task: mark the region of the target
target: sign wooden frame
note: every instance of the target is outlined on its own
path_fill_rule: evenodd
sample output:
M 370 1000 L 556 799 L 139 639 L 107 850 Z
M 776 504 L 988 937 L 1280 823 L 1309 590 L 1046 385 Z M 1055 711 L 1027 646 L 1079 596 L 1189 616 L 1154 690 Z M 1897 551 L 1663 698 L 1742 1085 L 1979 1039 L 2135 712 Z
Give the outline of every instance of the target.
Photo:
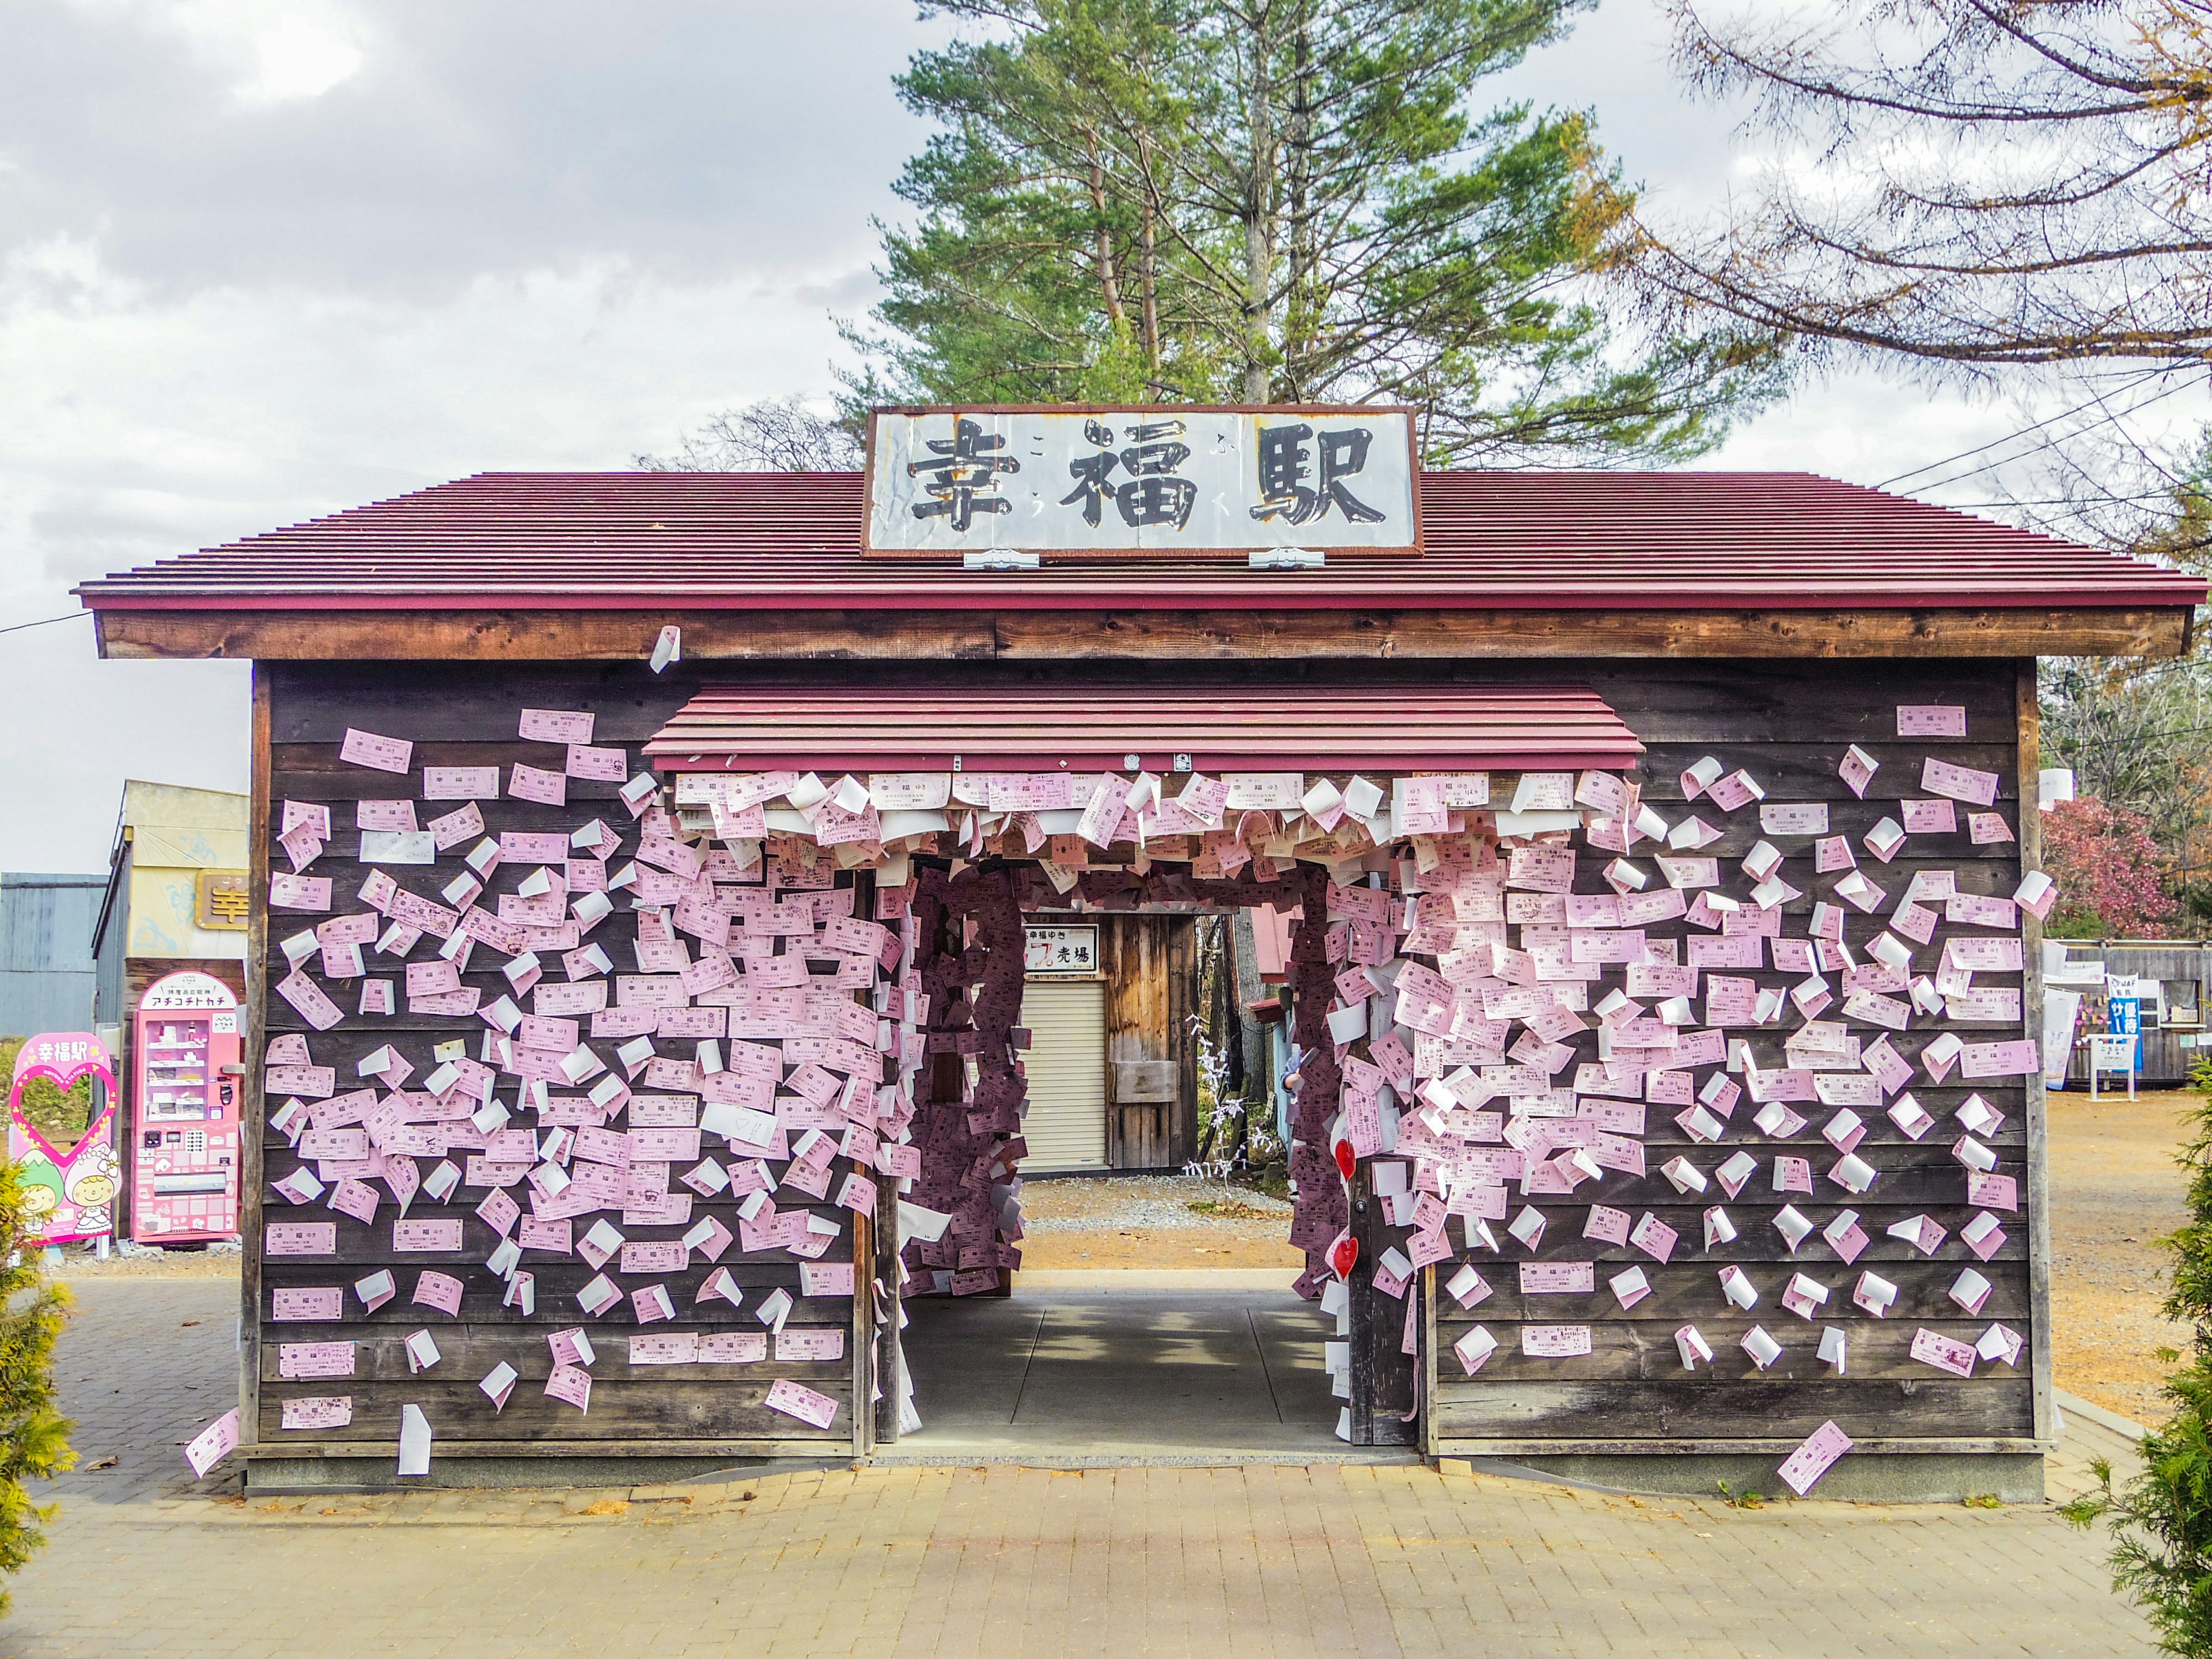
M 941 565 L 960 556 L 943 549 L 878 548 L 872 537 L 878 426 L 884 416 L 911 417 L 1004 416 L 1029 415 L 1170 418 L 1224 415 L 1238 416 L 1292 416 L 1312 419 L 1402 416 L 1406 421 L 1413 538 L 1409 545 L 1388 547 L 1297 544 L 1332 561 L 1420 558 L 1426 549 L 1417 410 L 1408 405 L 1322 404 L 1002 404 L 879 405 L 870 410 L 865 447 L 861 552 L 867 560 Z M 1271 544 L 1258 543 L 1234 547 L 1175 549 L 1095 547 L 1075 549 L 997 550 L 1002 551 L 1035 551 L 1044 564 L 1244 564 L 1252 552 L 1270 550 Z

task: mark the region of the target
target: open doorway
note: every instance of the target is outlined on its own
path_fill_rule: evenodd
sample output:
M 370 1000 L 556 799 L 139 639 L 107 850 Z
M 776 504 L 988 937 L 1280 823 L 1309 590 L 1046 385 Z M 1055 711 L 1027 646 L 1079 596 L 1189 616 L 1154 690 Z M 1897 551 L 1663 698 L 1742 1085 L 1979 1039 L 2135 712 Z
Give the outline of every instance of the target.
M 910 1279 L 901 1353 L 912 1405 L 896 1456 L 1086 1461 L 1336 1456 L 1346 1450 L 1348 1366 L 1333 1362 L 1349 1309 L 1319 1305 L 1298 1234 L 1278 1109 L 1279 1072 L 1291 1062 L 1267 1027 L 1286 1006 L 1280 919 L 1265 906 L 1256 931 L 1267 938 L 1264 978 L 1249 908 L 1206 896 L 1152 899 L 1137 887 L 1114 910 L 1023 881 L 1018 868 L 1006 872 L 1022 901 L 1024 964 L 1018 1023 L 1009 1032 L 1024 1093 L 1017 1169 L 1005 1182 L 1006 1208 L 1018 1207 L 1018 1267 L 994 1285 L 954 1288 L 959 1254 L 926 1248 L 914 1254 L 955 1262 L 925 1288 Z M 932 1070 L 930 1104 L 974 1098 L 977 1082 L 949 1063 Z M 1127 866 L 1101 862 L 1093 889 L 1125 880 Z

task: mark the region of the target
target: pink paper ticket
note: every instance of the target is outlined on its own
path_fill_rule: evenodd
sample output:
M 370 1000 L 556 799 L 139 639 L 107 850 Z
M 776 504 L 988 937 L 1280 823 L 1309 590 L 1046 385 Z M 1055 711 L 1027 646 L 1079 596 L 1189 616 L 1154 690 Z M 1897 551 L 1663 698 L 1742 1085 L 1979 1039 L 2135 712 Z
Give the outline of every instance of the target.
M 518 734 L 524 739 L 565 744 L 589 744 L 593 735 L 596 715 L 590 712 L 574 712 L 524 708 L 520 713 Z
M 1960 1077 L 1977 1079 L 2031 1074 L 2041 1068 L 2040 1046 L 2033 1040 L 2023 1039 L 2015 1042 L 1966 1045 L 1960 1054 Z
M 775 1335 L 774 1357 L 779 1361 L 835 1361 L 844 1358 L 844 1331 L 836 1328 L 788 1328 Z
M 768 1332 L 762 1331 L 702 1334 L 699 1340 L 698 1361 L 704 1364 L 751 1364 L 765 1360 L 768 1353 Z
M 1585 1294 L 1594 1292 L 1594 1263 L 1588 1261 L 1542 1262 L 1525 1261 L 1519 1263 L 1520 1289 L 1523 1294 Z
M 343 1017 L 343 1012 L 306 973 L 300 969 L 277 983 L 277 993 L 315 1029 L 325 1031 L 337 1024 Z
M 1900 705 L 1896 708 L 1896 735 L 1899 737 L 1942 737 L 1963 738 L 1967 735 L 1966 712 L 1963 706 L 1932 705 Z
M 532 767 L 517 762 L 511 769 L 507 789 L 513 798 L 543 805 L 562 805 L 566 804 L 566 774 Z
M 233 1408 L 206 1427 L 185 1447 L 185 1456 L 197 1480 L 204 1478 L 213 1467 L 238 1446 L 240 1437 L 240 1419 L 239 1408 Z
M 1762 804 L 1759 811 L 1762 831 L 1772 835 L 1804 836 L 1826 836 L 1829 829 L 1828 805 L 1825 803 L 1799 804 Z
M 1985 807 L 1993 805 L 2001 780 L 1998 774 L 1961 767 L 1930 757 L 1923 761 L 1922 786 L 1936 794 Z
M 271 1320 L 277 1322 L 334 1320 L 343 1316 L 343 1290 L 335 1288 L 276 1288 L 272 1291 Z
M 366 830 L 414 832 L 418 827 L 413 799 L 362 799 L 356 804 L 356 828 Z
M 266 1224 L 264 1235 L 264 1254 L 268 1255 L 333 1255 L 336 1252 L 336 1226 L 334 1223 L 273 1222 Z
M 396 1251 L 459 1251 L 462 1247 L 463 1228 L 459 1219 L 397 1220 L 393 1224 L 392 1248 Z
M 455 1316 L 459 1316 L 463 1290 L 462 1281 L 453 1275 L 434 1271 L 425 1271 L 419 1275 L 411 1298 L 414 1304 L 428 1306 Z
M 431 819 L 427 825 L 437 850 L 445 851 L 484 836 L 484 824 L 480 809 L 472 801 L 462 808 Z
M 339 757 L 348 763 L 389 773 L 405 774 L 411 767 L 412 742 L 380 736 L 350 727 L 346 730 Z
M 1592 1328 L 1582 1325 L 1528 1325 L 1522 1328 L 1522 1352 L 1530 1357 L 1559 1358 L 1585 1356 L 1593 1353 Z
M 1820 1478 L 1854 1443 L 1833 1421 L 1827 1421 L 1795 1450 L 1778 1468 L 1778 1475 L 1802 1498 Z M 1963 735 L 1963 713 L 1961 709 L 1961 732 Z
M 279 1375 L 283 1378 L 350 1377 L 356 1373 L 356 1344 L 350 1340 L 310 1343 L 284 1343 L 279 1345 Z
M 829 1429 L 840 1410 L 838 1401 L 785 1377 L 774 1382 L 763 1402 L 769 1409 L 799 1419 L 819 1429 Z
M 560 1364 L 555 1367 L 548 1380 L 544 1391 L 546 1396 L 575 1407 L 579 1411 L 587 1413 L 592 1382 L 591 1372 L 580 1366 Z
M 1629 1237 L 1632 1243 L 1664 1264 L 1668 1259 L 1678 1237 L 1677 1231 L 1658 1220 L 1655 1215 L 1647 1212 L 1638 1222 Z
M 352 1417 L 352 1400 L 349 1396 L 331 1397 L 301 1397 L 285 1399 L 281 1403 L 281 1428 L 287 1431 L 301 1431 L 349 1426 Z
M 1910 834 L 1953 834 L 1956 832 L 1955 806 L 1951 799 L 1908 799 L 1900 803 L 1904 829 Z
M 296 911 L 326 912 L 331 908 L 331 878 L 300 876 L 279 872 L 271 874 L 269 902 L 273 908 Z
M 1911 1343 L 1909 1351 L 1911 1358 L 1962 1377 L 1972 1376 L 1977 1354 L 1972 1346 L 1922 1328 L 1917 1329 Z
M 2016 1212 L 2018 1208 L 2017 1184 L 2015 1177 L 1995 1174 L 1987 1174 L 1969 1170 L 1966 1176 L 1967 1201 L 1971 1205 L 1985 1208 Z
M 634 1240 L 624 1242 L 620 1249 L 617 1271 L 624 1274 L 677 1273 L 684 1270 L 688 1255 L 686 1248 L 679 1240 Z
M 499 799 L 499 769 L 495 767 L 426 767 L 422 769 L 422 798 L 427 800 L 471 800 Z
M 629 776 L 626 752 L 621 748 L 593 747 L 580 744 L 571 744 L 567 750 L 564 769 L 568 776 L 581 780 L 622 782 Z

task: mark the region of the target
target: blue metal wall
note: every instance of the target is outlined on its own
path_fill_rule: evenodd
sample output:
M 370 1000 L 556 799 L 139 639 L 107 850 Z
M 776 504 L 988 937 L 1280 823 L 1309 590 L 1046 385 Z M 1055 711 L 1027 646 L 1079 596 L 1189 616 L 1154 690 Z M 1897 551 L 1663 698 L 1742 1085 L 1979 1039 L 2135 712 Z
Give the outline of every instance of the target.
M 28 1036 L 47 1031 L 89 1030 L 92 1024 L 94 977 L 92 936 L 108 878 L 102 874 L 0 873 L 0 1036 Z

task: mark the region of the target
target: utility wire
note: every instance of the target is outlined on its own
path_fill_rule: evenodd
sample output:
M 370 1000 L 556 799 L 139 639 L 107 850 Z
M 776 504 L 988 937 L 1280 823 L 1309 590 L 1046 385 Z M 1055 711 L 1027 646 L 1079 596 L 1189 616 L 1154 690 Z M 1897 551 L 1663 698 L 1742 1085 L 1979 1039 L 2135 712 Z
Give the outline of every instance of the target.
M 1981 476 L 1997 466 L 2012 464 L 2101 427 L 2118 421 L 2182 392 L 2194 389 L 2195 383 L 2186 381 L 2063 434 L 2055 434 L 2026 450 L 1967 469 L 1932 483 L 1913 485 L 1917 491 L 1934 490 Z M 1984 448 L 1996 448 L 2012 439 L 2003 440 Z M 2035 428 L 2026 428 L 2013 438 L 2025 436 Z M 2093 404 L 2103 401 L 2093 398 Z
M 2100 392 L 2075 406 L 2023 428 L 2009 434 L 1888 478 L 1870 486 L 1880 490 L 2004 445 L 2101 404 L 2109 392 Z M 2148 372 L 2118 389 L 2128 391 L 2169 371 L 2157 370 Z
M 0 634 L 6 634 L 71 620 L 83 617 L 88 617 L 93 613 L 88 611 L 81 611 L 38 621 L 0 628 Z

